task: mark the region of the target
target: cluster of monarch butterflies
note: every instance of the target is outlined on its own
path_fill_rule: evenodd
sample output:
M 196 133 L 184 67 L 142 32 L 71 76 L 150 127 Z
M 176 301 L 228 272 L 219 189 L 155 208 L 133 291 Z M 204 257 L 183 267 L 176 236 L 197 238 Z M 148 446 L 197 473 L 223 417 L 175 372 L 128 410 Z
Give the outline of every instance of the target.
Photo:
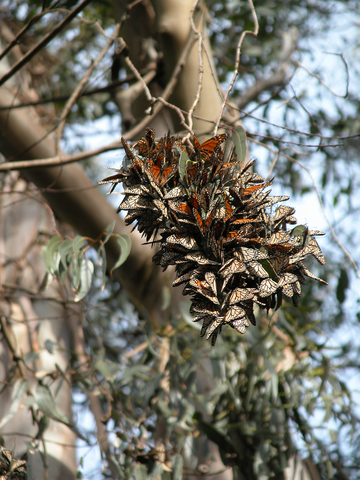
M 248 161 L 234 148 L 223 148 L 227 135 L 221 134 L 200 144 L 196 137 L 187 145 L 169 134 L 156 142 L 153 130 L 147 129 L 145 137 L 131 147 L 122 139 L 126 155 L 121 168 L 100 183 L 111 183 L 110 193 L 120 181 L 124 189 L 124 197 L 118 209 L 128 211 L 124 221 L 128 224 L 135 223 L 135 227 L 149 240 L 160 245 L 152 260 L 165 269 L 171 265 L 175 266 L 176 276 L 173 286 L 184 284 L 183 294 L 191 296 L 191 312 L 195 314 L 194 321 L 202 321 L 201 337 L 205 335 L 214 345 L 223 325 L 228 325 L 243 334 L 251 323 L 255 325 L 254 304 L 266 309 L 277 308 L 281 305 L 283 295 L 292 299 L 294 306 L 298 304 L 302 284 L 306 283 L 306 276 L 327 283 L 311 273 L 303 264 L 303 259 L 308 255 L 313 255 L 321 265 L 326 261 L 314 236 L 324 234 L 318 231 L 312 231 L 302 225 L 291 227 L 296 221 L 293 208 L 276 204 L 288 200 L 288 196 L 269 196 L 272 180 L 265 182 L 263 178 L 250 170 L 255 161 Z M 156 240 L 158 232 L 161 240 Z

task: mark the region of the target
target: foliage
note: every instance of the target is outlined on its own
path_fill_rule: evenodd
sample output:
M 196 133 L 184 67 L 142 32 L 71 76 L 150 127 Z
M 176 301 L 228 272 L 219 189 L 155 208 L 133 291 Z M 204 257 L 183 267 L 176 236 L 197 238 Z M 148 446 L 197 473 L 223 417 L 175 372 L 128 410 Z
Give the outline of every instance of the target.
M 131 242 L 129 237 L 124 235 L 118 235 L 113 233 L 114 225 L 114 221 L 105 231 L 102 238 L 97 239 L 96 241 L 77 235 L 73 240 L 68 239 L 64 239 L 58 236 L 52 237 L 47 246 L 42 246 L 42 251 L 46 270 L 48 274 L 48 281 L 54 277 L 58 278 L 66 288 L 66 281 L 69 280 L 71 291 L 75 294 L 74 301 L 77 302 L 83 299 L 90 289 L 94 272 L 94 265 L 90 258 L 86 257 L 86 251 L 92 246 L 98 244 L 96 252 L 98 257 L 95 261 L 101 268 L 102 277 L 101 282 L 101 288 L 104 289 L 105 285 L 107 269 L 106 253 L 104 247 L 110 238 L 115 238 L 119 246 L 119 256 L 112 270 L 122 265 L 128 256 L 131 248 Z

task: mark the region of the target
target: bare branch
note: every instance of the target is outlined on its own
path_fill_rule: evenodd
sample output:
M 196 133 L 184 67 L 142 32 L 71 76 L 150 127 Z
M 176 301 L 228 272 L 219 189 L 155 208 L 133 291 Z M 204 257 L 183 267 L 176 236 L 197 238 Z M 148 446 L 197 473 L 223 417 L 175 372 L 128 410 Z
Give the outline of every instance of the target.
M 106 146 L 69 156 L 65 155 L 58 155 L 51 158 L 48 158 L 36 160 L 28 160 L 13 162 L 7 162 L 0 164 L 0 171 L 5 171 L 47 166 L 51 166 L 64 165 L 70 163 L 74 163 L 79 161 L 105 152 L 122 148 L 121 140 L 119 139 Z M 133 128 L 124 134 L 123 136 L 125 140 L 130 139 L 139 134 L 160 111 L 163 107 L 163 100 L 167 100 L 170 96 L 177 82 L 178 77 L 180 74 L 192 47 L 196 39 L 192 32 L 191 32 L 183 51 L 178 61 L 171 78 L 164 91 L 162 97 L 162 101 L 157 101 L 154 107 L 151 115 L 146 116 Z
M 56 0 L 52 6 L 44 10 L 40 13 L 31 18 L 29 21 L 17 34 L 4 49 L 0 54 L 0 60 L 5 57 L 12 48 L 18 45 L 20 40 L 27 31 L 39 20 L 45 15 L 51 12 L 56 6 L 59 2 L 59 0 Z
M 92 0 L 84 0 L 67 16 L 50 32 L 39 42 L 31 49 L 17 62 L 14 65 L 7 73 L 0 78 L 0 86 L 2 85 L 18 71 L 34 56 L 52 40 L 63 28 L 85 8 Z
M 309 75 L 317 79 L 322 86 L 323 86 L 331 93 L 335 96 L 341 98 L 347 98 L 349 89 L 349 71 L 347 63 L 344 58 L 342 53 L 338 53 L 324 52 L 333 55 L 339 56 L 342 60 L 345 66 L 347 79 L 346 82 L 346 88 L 345 93 L 346 94 L 342 95 L 336 93 L 326 85 L 324 81 L 318 75 L 314 73 L 309 71 L 306 67 L 299 62 L 297 62 L 297 66 L 304 69 Z
M 343 245 L 338 238 L 336 234 L 326 213 L 319 191 L 317 187 L 313 176 L 310 170 L 300 162 L 280 151 L 276 151 L 267 145 L 261 142 L 259 142 L 253 139 L 249 138 L 249 141 L 256 144 L 264 147 L 276 155 L 280 155 L 282 156 L 291 162 L 297 164 L 301 168 L 306 171 L 309 176 L 311 180 L 312 185 L 315 192 L 321 209 L 325 219 L 327 223 L 332 237 L 335 242 L 348 260 L 352 266 L 354 270 L 357 277 L 360 278 L 360 275 L 358 267 L 350 254 Z
M 216 135 L 229 95 L 232 89 L 239 72 L 240 60 L 241 49 L 245 36 L 249 34 L 255 37 L 257 36 L 259 28 L 257 17 L 254 6 L 252 0 L 248 0 L 251 9 L 252 15 L 254 22 L 254 31 L 248 30 L 244 31 L 241 35 L 240 39 L 238 43 L 236 57 L 235 67 L 233 76 L 229 86 L 224 96 L 223 102 L 220 111 L 218 119 L 214 129 L 214 135 Z
M 242 94 L 240 98 L 236 101 L 236 106 L 241 109 L 243 109 L 252 101 L 256 100 L 261 93 L 267 90 L 269 90 L 277 86 L 285 86 L 293 76 L 296 70 L 291 74 L 290 78 L 287 78 L 289 70 L 292 64 L 291 57 L 297 46 L 298 32 L 295 26 L 288 31 L 283 33 L 283 46 L 279 58 L 279 62 L 275 71 L 271 76 L 265 79 L 260 79 L 252 86 Z
M 188 121 L 189 131 L 192 132 L 193 122 L 193 113 L 199 101 L 202 87 L 203 76 L 204 72 L 202 58 L 202 51 L 203 41 L 201 32 L 196 28 L 194 20 L 194 14 L 195 10 L 198 6 L 199 0 L 196 0 L 191 10 L 190 18 L 191 28 L 198 38 L 198 50 L 199 68 L 198 85 L 196 95 L 194 101 L 189 110 L 188 115 Z
M 102 408 L 98 397 L 92 391 L 88 389 L 86 393 L 89 400 L 90 409 L 94 416 L 97 430 L 97 437 L 102 451 L 105 455 L 111 475 L 112 480 L 116 480 L 120 478 L 112 459 L 112 455 L 110 449 L 110 445 L 108 440 L 106 428 L 102 420 Z M 79 316 L 77 319 L 71 318 L 68 322 L 72 333 L 74 346 L 78 360 L 81 366 L 81 370 L 84 374 L 89 375 L 86 366 L 88 363 L 89 359 L 85 351 L 85 341 L 82 327 Z
M 120 24 L 118 24 L 115 29 L 114 36 L 110 38 L 108 42 L 102 50 L 97 59 L 93 62 L 88 70 L 82 79 L 78 84 L 76 88 L 66 104 L 61 115 L 60 120 L 57 131 L 56 138 L 56 144 L 55 148 L 57 154 L 59 151 L 59 145 L 61 140 L 63 129 L 65 124 L 66 118 L 70 111 L 90 77 L 94 70 L 97 66 L 102 60 L 113 43 L 119 35 L 120 28 Z

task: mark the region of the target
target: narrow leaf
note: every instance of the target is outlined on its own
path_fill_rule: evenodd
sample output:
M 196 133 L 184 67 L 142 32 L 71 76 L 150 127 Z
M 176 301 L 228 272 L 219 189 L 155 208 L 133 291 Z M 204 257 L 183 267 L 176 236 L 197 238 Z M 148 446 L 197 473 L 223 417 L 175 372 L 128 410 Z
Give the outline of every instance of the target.
M 23 379 L 16 382 L 14 386 L 13 385 L 12 398 L 10 412 L 6 416 L 1 419 L 0 424 L 1 429 L 10 419 L 14 417 L 18 410 L 21 402 L 28 388 L 28 381 Z
M 237 126 L 231 137 L 232 142 L 234 143 L 235 149 L 237 156 L 237 161 L 241 164 L 244 160 L 245 162 L 247 152 L 246 137 L 246 132 L 243 126 Z
M 107 244 L 106 243 L 109 239 L 113 232 L 115 225 L 115 221 L 113 221 L 105 230 L 106 234 L 103 240 L 102 239 L 103 244 Z
M 128 235 L 114 235 L 116 240 L 118 243 L 120 247 L 120 252 L 119 257 L 115 264 L 111 270 L 111 272 L 117 268 L 124 263 L 128 256 L 130 252 L 131 248 L 131 241 Z
M 79 250 L 83 248 L 85 246 L 86 242 L 85 238 L 82 237 L 78 235 L 74 238 L 73 243 L 73 250 L 76 256 L 78 254 Z
M 54 420 L 55 420 L 66 425 L 79 436 L 82 440 L 86 441 L 85 437 L 84 437 L 74 425 L 72 425 L 70 421 L 66 415 L 58 410 L 54 400 L 48 387 L 39 384 L 36 388 L 36 401 L 40 410 L 46 415 Z
M 76 295 L 74 299 L 76 303 L 77 302 L 84 298 L 88 292 L 91 286 L 92 279 L 94 270 L 94 266 L 92 262 L 87 257 L 83 257 L 81 262 L 80 269 L 80 288 Z
M 66 271 L 68 267 L 71 260 L 67 257 L 72 254 L 73 250 L 73 243 L 71 240 L 67 239 L 59 246 L 59 250 L 60 258 L 62 265 Z
M 186 166 L 188 161 L 190 161 L 190 160 L 186 152 L 183 151 L 180 156 L 179 163 L 179 173 L 182 183 L 186 185 Z

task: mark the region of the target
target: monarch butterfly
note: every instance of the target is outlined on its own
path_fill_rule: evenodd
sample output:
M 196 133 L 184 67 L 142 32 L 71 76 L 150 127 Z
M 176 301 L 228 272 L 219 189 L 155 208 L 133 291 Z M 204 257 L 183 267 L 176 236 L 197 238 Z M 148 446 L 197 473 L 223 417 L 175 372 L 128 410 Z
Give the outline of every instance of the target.
M 214 208 L 208 215 L 206 218 L 204 225 L 204 230 L 208 229 L 212 222 L 215 217 L 216 212 Z
M 247 218 L 243 219 L 238 219 L 231 221 L 231 227 L 233 227 L 235 225 L 245 225 L 250 223 L 261 222 L 261 220 L 259 219 L 254 219 Z
M 309 278 L 316 280 L 322 283 L 327 285 L 327 282 L 318 277 L 310 272 L 306 267 L 302 266 L 300 270 L 300 272 Z
M 281 275 L 280 279 L 278 283 L 278 286 L 281 287 L 284 285 L 288 284 L 292 284 L 296 282 L 298 279 L 297 275 L 290 273 L 286 273 L 282 275 Z
M 271 206 L 277 203 L 289 200 L 290 197 L 288 196 L 270 196 L 266 202 L 266 203 L 267 206 Z
M 239 319 L 245 316 L 247 314 L 246 313 L 244 309 L 240 307 L 235 305 L 236 306 L 231 307 L 227 312 L 224 319 L 224 322 L 227 323 L 231 321 Z
M 260 297 L 266 297 L 271 295 L 275 293 L 278 288 L 278 284 L 270 278 L 266 278 L 266 279 L 262 281 L 259 287 L 259 293 Z
M 206 339 L 208 339 L 213 335 L 215 330 L 221 326 L 223 322 L 223 318 L 221 317 L 213 321 L 209 328 L 208 329 L 206 336 Z M 215 343 L 217 335 L 216 333 L 215 340 L 212 341 Z
M 143 167 L 145 175 L 146 175 L 148 181 L 153 188 L 161 198 L 163 197 L 163 193 L 156 182 L 152 172 L 146 167 Z
M 312 237 L 311 237 L 308 245 L 304 248 L 304 253 L 306 250 L 308 246 L 309 248 L 309 253 L 313 255 L 320 264 L 325 264 L 325 259 L 319 246 L 316 240 Z
M 269 276 L 268 275 L 267 271 L 263 268 L 261 264 L 256 261 L 252 261 L 248 263 L 247 267 L 250 272 L 251 273 L 261 278 L 265 278 Z
M 241 166 L 240 172 L 240 175 L 244 175 L 242 174 L 246 172 L 246 170 L 247 170 L 255 164 L 256 160 L 252 160 L 247 163 L 243 163 Z
M 246 268 L 244 263 L 240 261 L 235 258 L 232 258 L 226 262 L 219 270 L 219 274 L 223 276 L 227 276 L 231 274 L 238 273 L 240 273 L 246 271 Z
M 213 320 L 211 317 L 204 317 L 203 324 L 201 330 L 200 335 L 202 338 L 205 334 L 208 327 Z
M 216 316 L 216 318 L 219 314 L 219 309 L 213 303 L 201 301 L 201 302 L 195 300 L 191 305 L 190 310 L 191 313 L 198 312 L 196 313 L 201 313 L 205 315 Z
M 202 218 L 201 217 L 198 211 L 194 208 L 193 207 L 192 211 L 196 221 L 196 223 L 201 232 L 203 232 L 204 231 Z
M 282 243 L 284 244 L 274 245 L 267 245 L 266 249 L 267 248 L 271 252 L 279 252 L 287 254 L 291 254 L 292 253 L 297 251 L 295 250 L 298 250 L 297 246 L 291 243 Z
M 235 320 L 230 323 L 230 326 L 234 328 L 237 332 L 241 334 L 245 334 L 246 332 L 246 327 L 250 325 L 250 323 L 244 319 L 237 319 L 239 320 Z
M 301 292 L 301 285 L 298 279 L 296 282 L 292 284 L 292 286 L 294 290 L 294 294 L 297 294 L 295 295 L 300 296 Z
M 178 201 L 171 201 L 173 202 L 169 203 L 170 208 L 180 213 L 187 214 L 191 215 L 192 213 L 191 207 L 186 203 L 176 202 Z
M 137 196 L 129 195 L 131 196 L 126 196 L 123 200 L 121 204 L 121 209 L 131 210 L 135 210 L 147 208 L 152 209 L 154 208 L 154 206 L 151 198 L 142 196 Z
M 185 234 L 174 234 L 167 237 L 166 242 L 167 244 L 171 244 L 180 245 L 185 248 L 190 250 L 197 249 L 199 248 L 195 239 L 189 235 Z
M 273 224 L 274 223 L 279 223 L 287 217 L 291 215 L 295 212 L 295 209 L 291 207 L 283 206 L 285 205 L 280 205 L 276 210 L 274 215 L 271 220 Z
M 182 185 L 178 185 L 180 186 L 177 186 L 168 191 L 164 197 L 165 200 L 169 200 L 181 197 L 186 195 L 186 192 L 183 186 Z
M 145 193 L 150 194 L 150 190 L 144 185 L 136 185 L 132 186 L 129 186 L 125 187 L 123 194 L 134 195 L 141 195 Z
M 200 252 L 193 252 L 195 253 L 190 253 L 185 256 L 185 260 L 192 261 L 197 263 L 200 265 L 218 265 L 218 262 L 213 261 L 208 259 L 205 255 Z
M 291 235 L 286 231 L 279 231 L 273 234 L 272 234 L 267 243 L 268 243 L 268 246 L 274 244 L 274 245 L 282 243 L 283 244 L 288 243 L 291 239 Z
M 244 301 L 251 300 L 254 296 L 257 291 L 256 289 L 252 288 L 239 288 L 239 287 L 234 289 L 231 293 L 229 301 L 230 304 L 235 304 Z
M 116 187 L 116 185 L 124 180 L 127 176 L 126 172 L 123 168 L 119 169 L 112 168 L 108 168 L 108 169 L 119 173 L 116 174 L 108 177 L 98 182 L 101 186 L 101 184 L 112 183 L 110 187 L 109 193 L 112 193 Z
M 153 199 L 153 201 L 154 205 L 158 208 L 165 217 L 167 216 L 167 210 L 163 202 L 159 199 Z
M 211 293 L 211 292 L 207 290 L 206 285 L 205 285 L 199 280 L 191 279 L 189 282 L 189 286 L 194 288 L 197 292 L 198 293 L 204 296 L 213 303 L 220 305 L 218 298 Z
M 194 141 L 193 139 L 194 146 L 196 151 L 199 151 L 201 156 L 205 158 L 210 158 L 214 151 L 218 146 L 219 145 L 225 141 L 228 136 L 227 134 L 220 134 L 220 135 L 210 138 L 200 145 L 200 144 L 196 136 L 194 134 Z
M 251 194 L 256 191 L 260 189 L 262 190 L 268 186 L 269 186 L 273 183 L 270 181 L 266 182 L 259 185 L 255 185 L 241 190 L 241 194 L 244 196 L 250 195 Z
M 215 295 L 217 295 L 217 289 L 216 278 L 213 272 L 206 272 L 205 275 L 205 279 L 208 284 Z
M 148 167 L 158 185 L 160 184 L 162 186 L 168 181 L 175 172 L 175 167 L 171 165 L 172 166 L 169 166 L 164 169 L 160 166 L 154 164 L 149 167 Z
M 294 291 L 292 285 L 286 284 L 288 285 L 285 285 L 282 289 L 282 291 L 286 296 L 291 297 L 294 295 Z

